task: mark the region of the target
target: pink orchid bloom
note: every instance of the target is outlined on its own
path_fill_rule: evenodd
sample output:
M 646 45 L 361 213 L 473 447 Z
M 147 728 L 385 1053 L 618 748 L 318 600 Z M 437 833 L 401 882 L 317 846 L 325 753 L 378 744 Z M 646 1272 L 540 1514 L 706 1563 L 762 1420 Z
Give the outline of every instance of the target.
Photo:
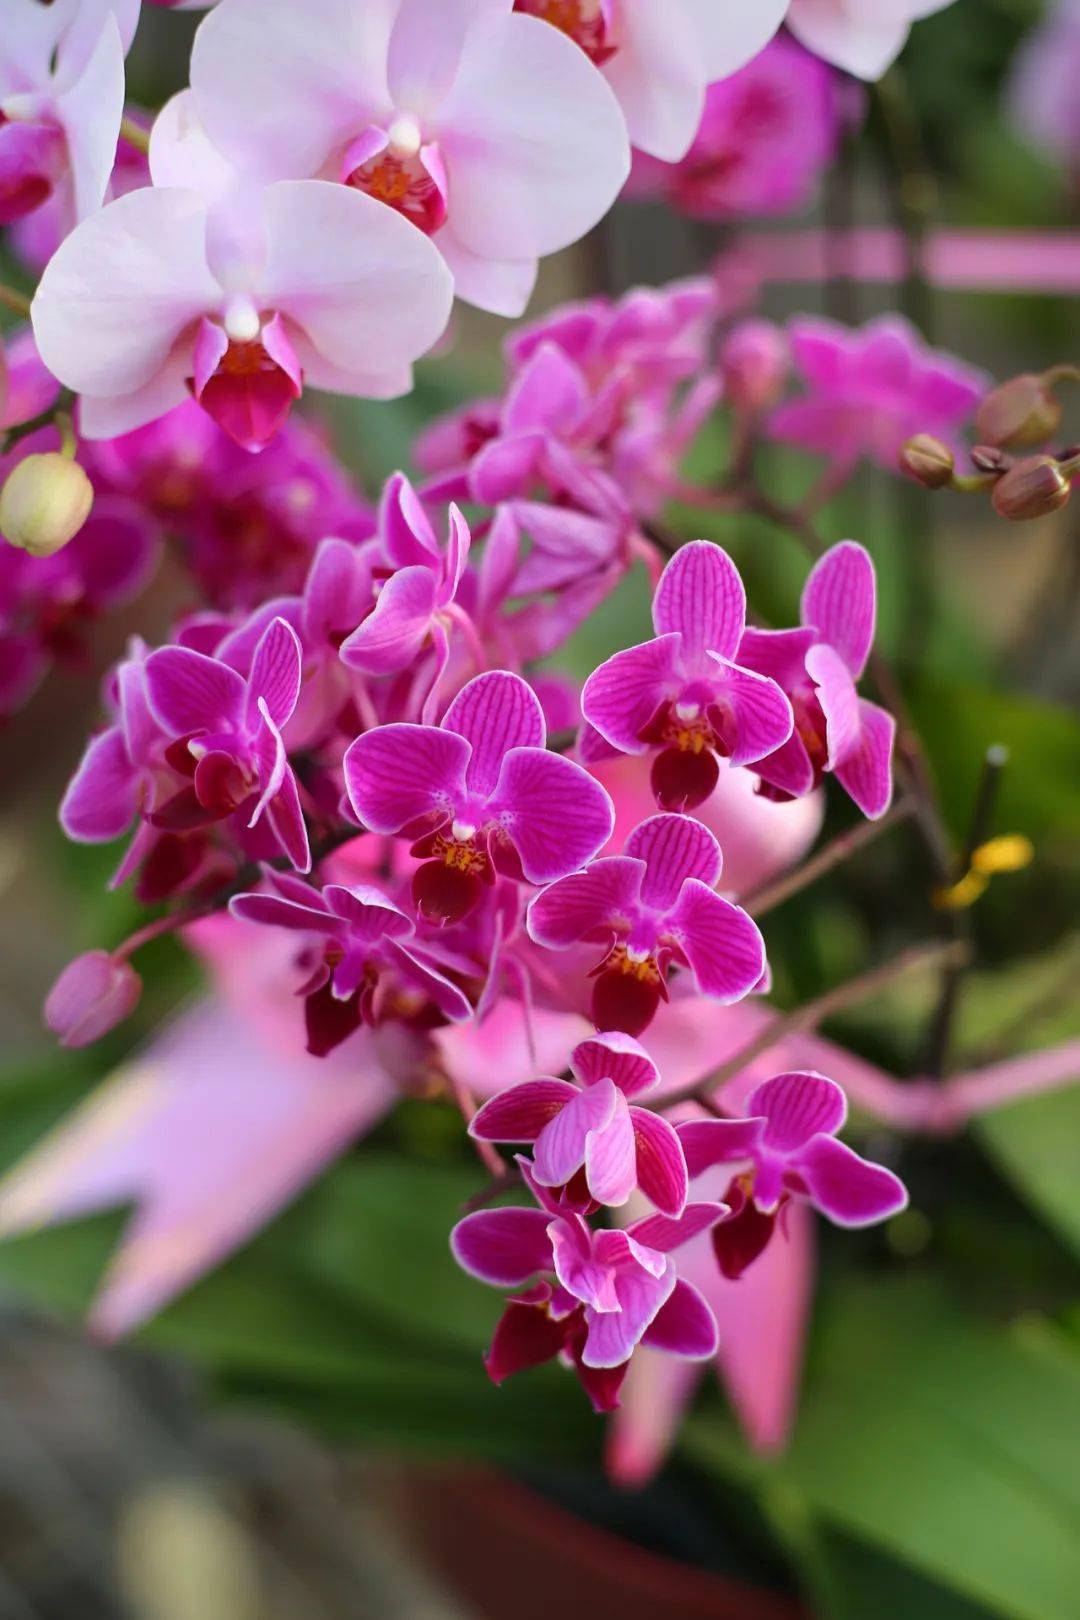
M 146 662 L 146 689 L 150 712 L 171 740 L 165 756 L 176 772 L 188 775 L 188 784 L 151 814 L 151 824 L 165 831 L 180 832 L 203 828 L 238 813 L 245 828 L 255 829 L 265 816 L 274 843 L 299 872 L 310 870 L 311 854 L 296 781 L 280 734 L 296 707 L 300 689 L 302 657 L 297 634 L 283 618 L 275 618 L 262 634 L 246 681 L 226 663 L 189 648 L 174 645 L 152 653 Z
M 873 820 L 885 814 L 892 797 L 892 753 L 897 723 L 884 709 L 857 695 L 856 684 L 864 671 L 873 640 L 876 614 L 876 586 L 873 564 L 865 549 L 851 540 L 833 546 L 816 564 L 805 584 L 802 601 L 802 628 L 788 631 L 745 630 L 738 657 L 752 668 L 772 677 L 789 695 L 796 723 L 790 739 L 775 753 L 755 764 L 765 794 L 795 798 L 817 786 L 825 773 L 833 773 L 863 813 Z
M 636 153 L 627 195 L 660 198 L 689 218 L 711 220 L 791 213 L 810 204 L 824 172 L 835 156 L 841 128 L 841 99 L 838 75 L 789 37 L 781 35 L 736 73 L 708 87 L 702 119 L 689 150 L 677 165 Z
M 0 48 L 0 225 L 8 225 L 27 216 L 55 196 L 61 205 L 64 231 L 94 212 L 103 200 L 114 160 L 124 106 L 124 59 L 138 20 L 139 0 L 56 0 L 50 5 L 24 3 L 6 6 Z
M 109 438 L 153 420 L 193 396 L 244 449 L 258 450 L 274 436 L 305 384 L 346 393 L 386 397 L 409 390 L 411 363 L 429 348 L 446 325 L 452 297 L 450 279 L 435 249 L 400 217 L 352 190 L 315 181 L 285 181 L 254 189 L 215 153 L 193 118 L 189 93 L 169 102 L 155 124 L 150 151 L 153 185 L 122 197 L 79 226 L 63 244 L 43 274 L 31 311 L 38 343 L 49 368 L 81 395 L 80 427 L 87 438 Z
M 225 0 L 199 30 L 192 58 L 192 85 L 201 116 L 213 141 L 246 172 L 269 179 L 318 177 L 342 183 L 398 212 L 432 240 L 450 267 L 458 295 L 497 314 L 519 315 L 531 296 L 538 260 L 580 238 L 607 213 L 627 175 L 630 157 L 623 122 L 610 88 L 565 38 L 529 17 L 513 14 L 512 0 L 311 0 L 299 12 L 291 0 Z
M 793 362 L 807 383 L 809 393 L 781 404 L 767 421 L 767 432 L 776 439 L 828 457 L 838 470 L 850 469 L 865 455 L 887 470 L 896 472 L 902 443 L 920 431 L 954 442 L 958 427 L 970 416 L 990 384 L 985 374 L 944 352 L 926 349 L 914 328 L 899 316 L 884 316 L 856 330 L 813 316 L 793 320 L 788 327 Z
M 450 505 L 448 546 L 443 554 L 423 507 L 410 482 L 399 473 L 386 484 L 380 511 L 379 532 L 389 574 L 378 590 L 374 608 L 340 646 L 340 658 L 349 668 L 374 676 L 397 673 L 413 665 L 430 644 L 436 653 L 422 716 L 426 723 L 433 718 L 439 685 L 450 657 L 450 631 L 462 625 L 475 641 L 471 621 L 455 600 L 469 556 L 472 534 L 457 505 Z M 479 648 L 475 660 L 482 668 L 486 661 Z
M 699 124 L 707 85 L 734 72 L 764 47 L 783 21 L 788 0 L 730 0 L 719 6 L 712 0 L 667 0 L 661 9 L 649 0 L 516 0 L 516 10 L 546 19 L 575 40 L 604 73 L 620 101 L 634 146 L 672 163 L 683 157 Z
M 889 1169 L 868 1162 L 836 1138 L 847 1117 L 847 1101 L 841 1086 L 819 1074 L 805 1071 L 777 1075 L 754 1088 L 746 1101 L 747 1118 L 694 1120 L 677 1127 L 691 1177 L 719 1164 L 731 1166 L 732 1180 L 725 1197 L 733 1217 L 714 1233 L 714 1247 L 721 1271 L 731 1279 L 738 1278 L 769 1244 L 780 1207 L 790 1198 L 803 1199 L 837 1225 L 853 1228 L 876 1224 L 907 1207 L 907 1189 Z
M 1012 64 L 1009 88 L 1009 105 L 1015 125 L 1029 141 L 1061 163 L 1074 176 L 1080 169 L 1080 108 L 1076 92 L 1077 75 L 1080 70 L 1080 0 L 1058 0 L 1023 43 Z
M 415 925 L 382 891 L 370 885 L 326 884 L 320 892 L 302 881 L 267 869 L 264 874 L 268 891 L 241 894 L 230 900 L 230 913 L 243 921 L 291 930 L 326 940 L 322 952 L 303 986 L 308 1053 L 322 1058 L 363 1025 L 375 1027 L 391 1018 L 421 1025 L 433 1008 L 440 1019 L 465 1020 L 473 1015 L 468 998 L 427 959 L 420 943 L 414 943 Z
M 499 870 L 542 884 L 574 871 L 590 859 L 609 837 L 613 814 L 607 794 L 578 764 L 545 749 L 546 727 L 539 701 L 523 679 L 507 671 L 489 671 L 474 678 L 456 695 L 439 727 L 400 723 L 381 726 L 360 736 L 347 751 L 344 762 L 346 788 L 356 816 L 370 830 L 387 835 L 402 833 L 414 839 L 412 853 L 423 861 L 412 879 L 414 896 L 422 914 L 432 921 L 455 922 L 471 910 Z
M 570 1055 L 570 1070 L 579 1084 L 545 1077 L 510 1088 L 485 1103 L 470 1123 L 469 1134 L 480 1141 L 533 1144 L 532 1175 L 540 1186 L 563 1188 L 582 1172 L 588 1196 L 597 1204 L 620 1207 L 639 1188 L 664 1215 L 679 1217 L 687 1201 L 687 1173 L 676 1131 L 664 1117 L 629 1101 L 658 1086 L 660 1074 L 648 1053 L 633 1038 L 612 1032 L 582 1041 Z
M 785 19 L 789 29 L 806 47 L 836 66 L 864 80 L 878 80 L 904 48 L 913 23 L 945 8 L 953 0 L 791 0 Z
M 549 884 L 530 904 L 527 922 L 530 938 L 547 949 L 562 950 L 583 941 L 603 944 L 605 953 L 594 972 L 592 1009 L 597 1028 L 637 1035 L 647 1028 L 667 994 L 667 972 L 671 963 L 688 968 L 700 992 L 726 1004 L 740 1000 L 759 985 L 765 972 L 764 944 L 758 927 L 746 913 L 714 892 L 723 863 L 719 844 L 703 825 L 686 817 L 664 813 L 642 823 L 628 839 L 623 855 L 597 859 L 585 870 Z
M 714 790 L 719 776 L 718 754 L 736 766 L 751 764 L 777 751 L 792 734 L 792 705 L 775 681 L 740 663 L 739 650 L 746 623 L 746 596 L 738 571 L 725 551 L 708 541 L 696 541 L 683 546 L 667 564 L 652 601 L 656 640 L 616 652 L 587 679 L 581 699 L 584 718 L 611 746 L 625 753 L 638 754 L 656 750 L 651 779 L 657 802 L 667 810 L 690 810 L 704 802 Z
M 541 1207 L 481 1211 L 465 1217 L 451 1232 L 451 1249 L 458 1264 L 470 1275 L 490 1285 L 517 1290 L 498 1325 L 485 1364 L 493 1382 L 560 1356 L 568 1360 L 597 1411 L 614 1411 L 629 1361 L 639 1343 L 691 1360 L 707 1359 L 715 1352 L 717 1337 L 713 1316 L 700 1292 L 677 1274 L 670 1252 L 725 1217 L 723 1204 L 689 1204 L 678 1219 L 662 1215 L 648 1216 L 622 1231 L 589 1229 L 583 1217 L 558 1205 L 523 1164 L 523 1173 Z

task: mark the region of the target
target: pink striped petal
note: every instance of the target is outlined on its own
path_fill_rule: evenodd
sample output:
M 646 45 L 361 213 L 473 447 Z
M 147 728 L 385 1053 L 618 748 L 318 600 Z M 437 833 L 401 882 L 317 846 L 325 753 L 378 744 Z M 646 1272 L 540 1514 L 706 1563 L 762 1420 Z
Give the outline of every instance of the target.
M 718 1202 L 699 1201 L 687 1204 L 678 1218 L 656 1213 L 637 1220 L 628 1228 L 628 1233 L 638 1244 L 665 1254 L 680 1247 L 714 1226 L 729 1213 L 727 1206 Z
M 628 839 L 625 848 L 625 855 L 645 862 L 646 870 L 641 887 L 641 901 L 657 912 L 667 912 L 676 905 L 684 881 L 693 877 L 710 888 L 719 880 L 722 867 L 722 854 L 716 838 L 704 825 L 688 816 L 665 813 L 650 817 L 639 825 Z
M 826 721 L 827 768 L 834 771 L 858 749 L 860 734 L 859 701 L 852 678 L 842 658 L 831 646 L 823 643 L 811 648 L 806 661 L 807 671 L 816 686 L 816 694 Z
M 378 597 L 374 609 L 342 644 L 340 654 L 342 661 L 351 668 L 375 675 L 389 674 L 409 667 L 420 652 L 429 634 L 436 603 L 436 579 L 428 566 L 403 567 L 387 580 Z
M 742 1119 L 713 1119 L 691 1120 L 677 1127 L 690 1177 L 695 1178 L 715 1164 L 729 1164 L 752 1159 L 759 1150 L 766 1121 L 759 1117 Z
M 802 618 L 804 625 L 815 628 L 820 638 L 838 651 L 854 681 L 861 677 L 873 641 L 876 609 L 875 573 L 871 558 L 862 546 L 852 541 L 843 541 L 833 547 L 818 561 L 807 580 L 802 597 Z M 910 357 L 910 348 L 904 348 L 905 355 Z
M 455 1226 L 451 1235 L 451 1249 L 459 1265 L 467 1272 L 481 1281 L 502 1287 L 519 1287 L 535 1275 L 552 1270 L 552 1241 L 548 1234 L 550 1216 L 542 1210 L 523 1208 L 509 1208 L 477 1212 L 466 1217 Z
M 532 1143 L 555 1116 L 579 1095 L 577 1089 L 566 1081 L 543 1078 L 516 1085 L 488 1100 L 478 1111 L 469 1124 L 469 1135 L 479 1140 L 510 1143 Z
M 590 1193 L 597 1202 L 612 1207 L 619 1207 L 626 1203 L 634 1189 L 637 1181 L 635 1134 L 630 1112 L 623 1096 L 609 1081 L 602 1081 L 581 1094 L 584 1098 L 602 1088 L 606 1091 L 609 1086 L 614 1094 L 613 1113 L 607 1124 L 589 1134 L 585 1148 L 585 1168 L 587 1185 Z
M 606 857 L 592 863 L 586 872 L 571 875 L 553 884 L 533 899 L 527 915 L 527 926 L 530 937 L 537 943 L 552 949 L 564 949 L 579 941 L 629 924 L 629 920 L 638 903 L 644 871 L 643 863 L 623 857 Z
M 172 646 L 156 650 L 147 660 L 146 673 L 148 701 L 156 719 L 175 738 L 199 731 L 213 731 L 239 727 L 245 701 L 245 683 L 235 671 L 214 659 L 189 649 Z
M 685 1208 L 688 1190 L 687 1166 L 676 1130 L 666 1118 L 639 1107 L 632 1107 L 629 1111 L 632 1122 L 636 1153 L 636 1184 L 662 1214 L 677 1218 Z
M 444 716 L 442 727 L 465 738 L 472 751 L 466 774 L 469 790 L 488 799 L 493 794 L 507 751 L 517 748 L 543 750 L 546 739 L 546 728 L 540 703 L 532 689 L 520 676 L 504 670 L 492 670 L 475 677 L 457 695 Z
M 455 1023 L 468 1023 L 473 1017 L 472 1005 L 462 990 L 420 955 L 395 940 L 385 942 L 384 948 L 394 963 L 397 974 L 406 985 L 429 997 L 444 1017 Z
M 345 926 L 342 920 L 331 915 L 316 903 L 319 898 L 314 891 L 308 890 L 313 904 L 304 904 L 272 894 L 247 893 L 234 896 L 229 903 L 229 911 L 235 917 L 244 921 L 305 932 L 314 932 L 336 935 L 344 933 Z
M 609 840 L 614 823 L 614 810 L 606 791 L 578 765 L 562 756 L 532 748 L 513 748 L 504 759 L 490 807 L 518 853 L 526 877 L 533 883 L 548 883 L 584 867 Z
M 897 724 L 890 713 L 864 699 L 858 699 L 858 714 L 860 726 L 858 743 L 835 769 L 837 778 L 856 804 L 869 819 L 877 819 L 885 813 L 891 802 L 893 789 L 892 772 L 892 758 Z
M 590 1086 L 605 1078 L 610 1079 L 626 1098 L 636 1096 L 656 1085 L 660 1078 L 656 1065 L 644 1048 L 634 1038 L 619 1032 L 610 1032 L 594 1036 L 580 1043 L 570 1055 L 570 1066 L 583 1085 Z
M 402 723 L 378 727 L 360 736 L 345 753 L 343 765 L 347 794 L 358 819 L 372 831 L 389 834 L 434 812 L 452 814 L 454 804 L 465 795 L 465 773 L 469 758 L 469 745 L 457 734 L 436 728 Z
M 672 634 L 618 652 L 598 667 L 588 678 L 582 692 L 582 711 L 585 718 L 606 741 L 623 752 L 635 754 L 645 753 L 647 745 L 640 740 L 640 733 L 653 718 L 660 706 L 677 695 L 682 683 L 680 662 L 681 638 Z
M 724 717 L 731 765 L 736 767 L 751 764 L 772 754 L 786 742 L 792 733 L 794 721 L 791 704 L 779 685 L 771 679 L 726 661 L 716 659 L 716 702 Z
M 817 1136 L 807 1143 L 792 1162 L 808 1190 L 811 1200 L 818 1209 L 837 1225 L 854 1228 L 870 1225 L 889 1218 L 907 1206 L 908 1196 L 903 1183 L 891 1171 L 863 1159 L 847 1145 L 830 1136 Z
M 614 1311 L 589 1315 L 589 1328 L 582 1359 L 589 1367 L 616 1367 L 627 1360 L 674 1290 L 677 1281 L 674 1264 L 669 1260 L 661 1276 L 656 1278 L 640 1267 L 622 1272 L 617 1279 L 618 1308 Z
M 582 1091 L 573 1088 L 574 1093 L 542 1128 L 535 1140 L 532 1172 L 541 1186 L 559 1187 L 565 1184 L 585 1162 L 590 1136 L 609 1125 L 614 1115 L 619 1094 L 609 1080 Z
M 835 1135 L 844 1125 L 847 1115 L 846 1097 L 841 1087 L 831 1080 L 813 1071 L 795 1071 L 776 1076 L 755 1087 L 747 1099 L 746 1107 L 749 1114 L 764 1116 L 766 1121 L 763 1137 L 766 1146 L 779 1153 L 789 1153 L 801 1147 L 817 1134 Z
M 574 423 L 589 403 L 589 389 L 581 370 L 557 344 L 546 341 L 540 345 L 526 364 L 518 371 L 507 392 L 503 415 L 504 432 L 509 436 L 539 430 L 558 436 Z
M 120 728 L 114 727 L 91 739 L 60 806 L 60 822 L 69 839 L 85 843 L 108 842 L 120 836 L 134 819 L 139 803 L 138 774 L 132 769 Z
M 687 668 L 699 669 L 708 651 L 729 659 L 734 657 L 745 626 L 746 598 L 741 576 L 727 553 L 714 543 L 702 540 L 683 545 L 665 567 L 653 602 L 653 620 L 658 636 L 674 633 L 682 635 Z
M 757 762 L 755 769 L 758 775 L 766 782 L 795 799 L 802 798 L 811 793 L 815 786 L 815 772 L 804 742 L 794 733 L 782 747 L 762 761 Z
M 746 912 L 721 898 L 703 884 L 691 878 L 684 886 L 677 907 L 670 917 L 672 929 L 679 941 L 701 992 L 725 1002 L 737 1001 L 755 989 L 765 969 L 764 941 L 756 925 Z
M 651 1347 L 691 1360 L 706 1360 L 716 1353 L 719 1340 L 717 1324 L 710 1307 L 701 1293 L 685 1279 L 679 1278 L 671 1295 L 644 1334 L 642 1342 Z
M 260 700 L 265 701 L 269 718 L 279 729 L 291 717 L 299 696 L 301 678 L 302 656 L 299 638 L 284 618 L 276 616 L 268 626 L 257 645 L 247 686 L 246 718 L 249 725 L 255 724 Z
M 736 656 L 736 661 L 740 666 L 770 677 L 786 690 L 792 690 L 805 680 L 805 655 L 819 638 L 812 629 L 804 627 L 787 630 L 771 631 L 750 627 L 744 631 Z
M 307 830 L 300 804 L 296 780 L 291 768 L 286 768 L 279 791 L 268 803 L 267 816 L 270 826 L 282 849 L 298 872 L 307 873 L 311 868 L 311 854 Z

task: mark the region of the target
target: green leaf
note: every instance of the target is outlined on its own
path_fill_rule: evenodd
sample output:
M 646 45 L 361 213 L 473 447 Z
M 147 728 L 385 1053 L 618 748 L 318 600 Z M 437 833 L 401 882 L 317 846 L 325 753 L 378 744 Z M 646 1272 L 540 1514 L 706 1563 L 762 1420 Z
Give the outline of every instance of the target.
M 974 1129 L 983 1146 L 1021 1195 L 1080 1253 L 1080 1083 L 1064 1090 L 994 1111 L 975 1122 Z M 1080 1082 L 1080 1062 L 1078 1058 L 1076 1080 Z
M 1008 1620 L 1075 1620 L 1080 1578 L 1080 1482 L 1075 1465 L 1075 1414 L 1080 1413 L 1080 1358 L 1033 1335 L 987 1327 L 961 1318 L 940 1289 L 920 1280 L 856 1284 L 840 1293 L 826 1310 L 795 1438 L 788 1454 L 774 1463 L 749 1457 L 730 1424 L 703 1416 L 692 1421 L 686 1438 L 695 1455 L 708 1466 L 743 1475 L 766 1499 L 778 1489 L 794 1495 L 828 1528 L 858 1539 Z

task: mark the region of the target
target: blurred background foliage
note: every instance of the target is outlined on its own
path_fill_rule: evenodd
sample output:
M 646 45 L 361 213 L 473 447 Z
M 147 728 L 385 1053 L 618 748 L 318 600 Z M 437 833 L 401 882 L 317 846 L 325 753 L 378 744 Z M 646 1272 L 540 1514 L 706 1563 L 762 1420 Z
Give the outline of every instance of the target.
M 780 1459 L 753 1456 L 710 1379 L 666 1473 L 640 1497 L 620 1497 L 602 1482 L 602 1433 L 569 1380 L 550 1368 L 493 1391 L 480 1365 L 496 1302 L 450 1264 L 445 1236 L 478 1175 L 453 1113 L 409 1102 L 240 1253 L 138 1335 L 147 1349 L 194 1364 L 208 1399 L 283 1413 L 332 1440 L 425 1460 L 489 1458 L 596 1523 L 701 1566 L 795 1592 L 829 1620 L 1076 1620 L 1080 1598 L 1080 1088 L 995 1112 L 952 1141 L 874 1140 L 912 1186 L 912 1211 L 880 1233 L 822 1235 L 822 1274 L 794 1443 Z M 971 915 L 979 965 L 965 979 L 954 1045 L 964 1064 L 1080 1035 L 1080 528 L 1076 504 L 1034 525 L 1003 525 L 982 502 L 922 492 L 866 471 L 821 516 L 826 539 L 852 534 L 869 546 L 881 571 L 882 640 L 901 673 L 954 833 L 965 836 L 987 747 L 1009 748 L 992 830 L 1026 834 L 1036 853 L 1026 872 L 996 880 Z M 5 1050 L 0 1078 L 0 1162 L 8 1165 L 197 989 L 196 969 L 170 940 L 145 956 L 148 994 L 132 1024 L 84 1054 L 58 1054 L 37 1028 L 40 999 L 54 972 L 75 950 L 120 939 L 133 923 L 133 901 L 102 889 L 111 854 L 67 847 L 54 827 L 54 804 L 95 710 L 95 679 L 133 624 L 152 635 L 176 608 L 177 579 L 166 575 L 126 621 L 101 627 L 94 671 L 58 675 L 6 734 L 0 834 Z M 902 65 L 903 95 L 936 221 L 1003 228 L 1080 227 L 1078 199 L 1061 172 L 1022 141 L 1002 113 L 1002 87 L 1014 49 L 1042 12 L 1037 0 L 960 0 L 916 29 Z M 935 928 L 924 856 L 907 826 L 771 915 L 766 929 L 780 1005 L 795 1005 Z M 499 322 L 464 311 L 447 352 L 422 366 L 415 394 L 395 404 L 337 402 L 328 414 L 340 449 L 369 489 L 404 460 L 414 431 L 450 405 L 498 386 Z M 1080 357 L 1076 300 L 906 291 L 933 340 L 1002 376 Z M 595 288 L 598 273 L 610 292 L 703 266 L 725 243 L 724 233 L 627 203 L 592 241 L 547 267 L 537 307 Z M 122 1211 L 0 1245 L 4 1293 L 77 1321 L 128 1213 Z M 673 510 L 672 528 L 718 539 L 733 552 L 767 621 L 790 622 L 807 565 L 791 539 L 757 520 Z M 937 985 L 918 977 L 829 1025 L 826 1032 L 902 1076 L 922 1067 Z M 895 190 L 879 98 L 862 133 L 836 167 L 817 218 L 889 219 Z M 131 63 L 137 97 L 155 106 L 181 81 L 193 19 L 150 12 Z M 634 577 L 575 640 L 570 659 L 582 671 L 646 624 L 647 588 Z M 893 290 L 849 285 L 767 291 L 769 314 L 820 308 L 855 322 L 894 302 Z M 766 485 L 778 500 L 796 500 L 814 477 L 810 463 L 772 451 Z M 721 434 L 709 429 L 694 450 L 691 472 L 705 482 L 724 465 Z M 835 796 L 823 838 L 851 820 Z

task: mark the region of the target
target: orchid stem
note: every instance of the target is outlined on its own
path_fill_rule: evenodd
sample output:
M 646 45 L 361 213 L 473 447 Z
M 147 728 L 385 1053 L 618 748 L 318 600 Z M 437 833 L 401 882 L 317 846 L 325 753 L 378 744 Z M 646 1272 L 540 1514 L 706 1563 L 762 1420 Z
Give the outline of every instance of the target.
M 23 318 L 29 318 L 32 299 L 7 283 L 0 282 L 0 304 L 8 308 Z
M 930 969 L 944 969 L 967 957 L 969 948 L 964 940 L 924 944 L 909 948 L 888 962 L 833 988 L 789 1013 L 779 1015 L 748 1044 L 702 1082 L 681 1089 L 666 1096 L 662 1103 L 666 1110 L 680 1102 L 708 1100 L 710 1094 L 747 1069 L 753 1062 L 789 1036 L 814 1030 L 819 1024 L 838 1013 L 860 1004 L 909 974 Z
M 875 821 L 862 821 L 853 828 L 837 837 L 797 869 L 773 883 L 763 886 L 742 899 L 740 903 L 752 916 L 759 917 L 774 909 L 849 859 L 866 846 L 874 842 L 888 830 L 911 817 L 915 808 L 913 799 L 905 794 L 886 815 Z

